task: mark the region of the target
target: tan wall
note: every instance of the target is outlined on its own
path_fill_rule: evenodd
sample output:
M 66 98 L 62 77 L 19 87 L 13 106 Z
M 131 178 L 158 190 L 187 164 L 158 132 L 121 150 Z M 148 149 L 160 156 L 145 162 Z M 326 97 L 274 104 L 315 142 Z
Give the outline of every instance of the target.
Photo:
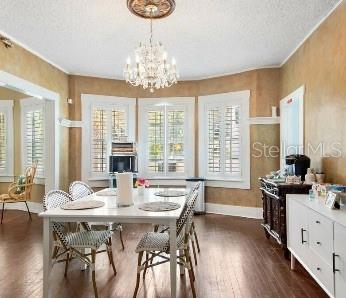
M 21 121 L 20 100 L 28 97 L 28 95 L 8 89 L 9 88 L 0 87 L 0 100 L 14 100 L 13 113 L 14 147 L 14 173 L 15 179 L 19 176 L 25 174 L 22 172 L 21 163 L 22 152 L 21 147 Z M 33 202 L 41 202 L 43 197 L 45 193 L 45 185 L 34 184 L 32 191 L 31 198 Z M 7 193 L 8 187 L 10 183 L 1 182 L 0 185 L 0 194 Z
M 60 116 L 64 118 L 68 118 L 68 105 L 66 99 L 68 96 L 68 75 L 19 46 L 15 45 L 13 48 L 7 49 L 1 44 L 0 47 L 0 70 L 5 71 L 43 87 L 60 94 Z M 69 132 L 67 128 L 60 127 L 60 184 L 61 188 L 66 190 L 68 186 L 68 150 Z
M 282 76 L 281 97 L 284 97 L 300 86 L 305 84 L 305 94 L 304 98 L 305 102 L 305 150 L 310 142 L 315 148 L 320 143 L 326 144 L 325 150 L 325 154 L 332 153 L 331 145 L 335 142 L 340 144 L 339 148 L 342 148 L 342 157 L 338 158 L 326 157 L 322 158 L 320 153 L 314 153 L 310 150 L 309 154 L 312 159 L 312 167 L 321 168 L 326 172 L 327 178 L 330 182 L 341 183 L 346 184 L 346 70 L 346 1 L 343 2 L 297 51 L 282 68 L 281 74 Z
M 176 85 L 169 88 L 156 91 L 153 94 L 144 90 L 130 86 L 123 81 L 79 76 L 70 76 L 69 81 L 70 92 L 69 96 L 73 99 L 69 115 L 71 120 L 81 120 L 81 94 L 93 94 L 113 96 L 120 96 L 136 98 L 157 97 L 193 97 L 197 98 L 200 95 L 205 95 L 235 91 L 246 90 L 250 90 L 251 94 L 250 99 L 250 117 L 271 116 L 271 105 L 278 106 L 280 92 L 279 88 L 280 84 L 280 69 L 261 69 L 213 79 L 209 79 L 197 81 L 188 81 L 180 82 Z M 279 168 L 279 158 L 262 158 L 251 158 L 251 190 L 242 190 L 218 188 L 207 188 L 207 202 L 256 207 L 262 206 L 259 192 L 257 178 Z M 70 131 L 70 181 L 81 179 L 81 128 L 72 128 Z M 279 125 L 251 125 L 251 142 L 258 141 L 266 142 L 270 145 L 279 145 Z

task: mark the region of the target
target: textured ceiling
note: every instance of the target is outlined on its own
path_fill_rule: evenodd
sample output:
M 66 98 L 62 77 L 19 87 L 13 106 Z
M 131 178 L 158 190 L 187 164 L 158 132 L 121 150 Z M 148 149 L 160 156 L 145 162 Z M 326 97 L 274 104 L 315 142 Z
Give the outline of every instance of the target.
M 220 75 L 249 69 L 280 65 L 309 33 L 333 8 L 339 0 L 176 0 L 176 10 L 168 18 L 154 21 L 154 39 L 162 41 L 171 57 L 175 55 L 182 79 L 193 79 Z M 121 78 L 123 66 L 127 58 L 139 41 L 147 41 L 149 33 L 149 22 L 132 15 L 127 9 L 125 0 L 0 0 L 0 30 L 48 60 L 70 73 L 106 77 Z

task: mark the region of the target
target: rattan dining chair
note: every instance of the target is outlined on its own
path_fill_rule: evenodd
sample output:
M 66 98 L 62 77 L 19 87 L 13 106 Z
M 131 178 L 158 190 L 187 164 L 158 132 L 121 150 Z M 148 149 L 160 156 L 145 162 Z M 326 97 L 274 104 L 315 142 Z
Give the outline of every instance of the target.
M 70 184 L 69 189 L 69 193 L 74 201 L 77 200 L 81 199 L 85 197 L 94 193 L 94 192 L 91 187 L 87 184 L 81 181 L 75 181 Z M 95 230 L 103 230 L 108 229 L 112 231 L 119 231 L 119 234 L 122 247 L 123 251 L 125 248 L 122 233 L 123 229 L 122 225 L 118 223 L 96 223 L 98 224 L 89 223 L 90 226 Z
M 138 253 L 137 276 L 136 285 L 133 297 L 136 297 L 139 289 L 141 271 L 143 271 L 143 280 L 145 277 L 147 269 L 170 261 L 169 254 L 170 252 L 169 231 L 165 232 L 149 232 L 143 235 L 136 248 L 136 253 Z M 196 297 L 194 283 L 195 277 L 190 254 L 190 235 L 189 231 L 192 223 L 193 212 L 198 192 L 192 192 L 188 197 L 181 215 L 177 221 L 176 231 L 177 229 L 177 250 L 179 250 L 179 254 L 177 257 L 177 264 L 188 270 L 193 297 Z M 156 262 L 152 262 L 154 258 L 160 258 L 161 260 Z M 145 252 L 145 260 L 142 262 L 143 255 Z
M 33 162 L 32 166 L 27 167 L 25 171 L 25 175 L 21 177 L 23 179 L 18 179 L 18 181 L 14 182 L 9 185 L 7 193 L 0 195 L 0 203 L 2 203 L 1 221 L 0 222 L 2 225 L 4 214 L 5 204 L 10 203 L 16 203 L 21 202 L 25 203 L 28 214 L 31 221 L 32 219 L 31 214 L 27 202 L 31 200 L 32 187 L 34 184 L 34 180 L 37 167 L 37 162 Z
M 200 247 L 196 230 L 195 224 L 193 220 L 192 219 L 192 223 L 191 223 L 189 232 L 190 234 L 190 239 L 194 258 L 194 262 L 197 267 L 197 263 L 198 264 L 197 260 L 196 245 L 198 253 L 200 253 Z M 169 227 L 167 226 L 163 226 L 158 225 L 154 226 L 154 232 L 165 232 L 169 230 Z M 197 183 L 193 189 L 192 188 L 191 192 L 198 192 L 201 185 L 201 183 Z
M 63 255 L 66 255 L 65 259 L 59 261 L 65 261 L 65 276 L 67 275 L 68 265 L 72 258 L 77 258 L 90 267 L 92 271 L 92 280 L 95 297 L 98 297 L 95 269 L 96 255 L 106 251 L 115 276 L 117 274 L 113 260 L 112 243 L 111 239 L 112 232 L 108 230 L 100 231 L 87 230 L 75 232 L 70 232 L 66 224 L 58 222 L 54 222 L 52 226 L 54 239 L 59 241 L 64 251 L 58 255 L 57 249 L 57 245 L 54 246 L 53 258 L 56 259 Z M 50 209 L 60 207 L 70 201 L 72 201 L 72 197 L 68 194 L 59 190 L 52 190 L 45 195 L 43 202 L 44 209 L 45 211 Z M 106 250 L 99 250 L 102 245 L 106 245 Z M 91 253 L 83 253 L 87 249 L 91 249 Z

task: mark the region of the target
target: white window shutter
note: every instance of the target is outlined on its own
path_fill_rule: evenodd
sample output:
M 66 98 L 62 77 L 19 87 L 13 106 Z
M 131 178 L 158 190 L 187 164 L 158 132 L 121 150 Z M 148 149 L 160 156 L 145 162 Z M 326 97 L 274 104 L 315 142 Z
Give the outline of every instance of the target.
M 148 122 L 148 129 L 147 133 L 148 135 L 147 150 L 148 154 L 147 158 L 148 166 L 147 171 L 150 173 L 163 173 L 165 170 L 165 166 L 164 162 L 165 156 L 165 114 L 163 109 L 156 110 L 150 110 L 147 112 Z
M 105 109 L 99 108 L 92 108 L 92 127 L 91 150 L 91 171 L 95 173 L 104 173 L 107 168 L 107 113 Z
M 167 168 L 168 172 L 179 173 L 185 173 L 184 158 L 185 160 L 184 151 L 185 144 L 184 143 L 185 131 L 185 111 L 182 109 L 167 110 Z
M 25 167 L 31 166 L 35 162 L 37 162 L 37 175 L 44 178 L 44 160 L 45 156 L 44 151 L 45 147 L 44 134 L 44 111 L 42 106 L 25 112 L 25 138 L 26 154 Z
M 224 123 L 225 127 L 225 137 L 224 135 L 225 143 L 224 157 L 225 167 L 225 173 L 227 174 L 240 175 L 241 169 L 241 165 L 240 154 L 241 146 L 240 123 L 240 106 L 227 106 L 225 109 L 225 119 Z
M 120 142 L 122 137 L 123 137 L 127 136 L 128 126 L 126 112 L 124 109 L 113 109 L 112 112 L 112 142 Z
M 194 137 L 194 107 L 195 99 L 191 98 L 162 98 L 158 99 L 139 99 L 139 118 L 140 122 L 139 131 L 139 174 L 146 178 L 153 179 L 171 178 L 176 179 L 184 179 L 188 176 L 193 176 L 195 171 L 194 164 L 194 148 L 195 144 Z
M 0 111 L 0 173 L 2 173 L 6 171 L 7 165 L 7 120 L 6 114 L 4 112 Z
M 224 187 L 250 189 L 250 141 L 249 118 L 249 103 L 250 93 L 247 89 L 243 91 L 209 95 L 199 97 L 199 170 L 199 174 L 209 180 L 208 185 L 214 187 Z
M 208 107 L 207 118 L 207 150 L 208 158 L 207 156 L 208 172 L 211 173 L 219 173 L 221 170 L 221 139 L 222 139 L 221 132 L 221 114 L 220 107 Z

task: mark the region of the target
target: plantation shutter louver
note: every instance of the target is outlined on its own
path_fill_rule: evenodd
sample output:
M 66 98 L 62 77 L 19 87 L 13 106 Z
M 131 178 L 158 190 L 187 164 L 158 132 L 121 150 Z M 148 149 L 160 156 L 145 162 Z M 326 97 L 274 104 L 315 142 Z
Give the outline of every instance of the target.
M 164 167 L 164 153 L 165 139 L 164 141 L 165 133 L 165 117 L 164 110 L 157 110 L 155 111 L 148 111 L 148 150 L 149 154 L 148 159 L 148 171 L 154 173 L 160 172 L 164 172 L 165 168 Z
M 6 171 L 7 159 L 7 122 L 6 115 L 5 113 L 0 111 L 0 172 L 2 172 Z
M 92 163 L 91 168 L 92 172 L 101 173 L 106 171 L 107 163 L 107 115 L 105 109 L 97 108 L 92 109 L 92 132 L 91 157 Z
M 239 114 L 240 106 L 227 106 L 225 112 L 225 172 L 232 174 L 240 174 L 241 170 L 240 165 L 240 148 L 241 144 L 240 137 L 240 118 Z
M 208 122 L 207 125 L 207 171 L 211 174 L 220 174 L 224 176 L 241 176 L 241 163 L 240 161 L 241 153 L 240 118 L 240 106 L 218 105 L 216 106 L 210 106 L 207 111 Z
M 126 110 L 117 109 L 113 109 L 112 112 L 112 141 L 115 142 L 119 142 L 121 141 L 121 137 L 127 136 Z
M 215 173 L 220 172 L 221 168 L 221 114 L 219 108 L 212 108 L 208 110 L 208 172 Z
M 25 112 L 25 136 L 26 156 L 25 165 L 26 167 L 30 166 L 35 162 L 37 162 L 37 170 L 38 176 L 44 176 L 44 146 L 45 148 L 44 139 L 44 111 L 42 107 L 37 109 L 31 110 Z
M 185 114 L 183 110 L 169 110 L 167 113 L 168 121 L 167 125 L 168 125 L 167 135 L 168 151 L 168 172 L 184 173 L 185 169 L 184 168 L 184 118 Z

